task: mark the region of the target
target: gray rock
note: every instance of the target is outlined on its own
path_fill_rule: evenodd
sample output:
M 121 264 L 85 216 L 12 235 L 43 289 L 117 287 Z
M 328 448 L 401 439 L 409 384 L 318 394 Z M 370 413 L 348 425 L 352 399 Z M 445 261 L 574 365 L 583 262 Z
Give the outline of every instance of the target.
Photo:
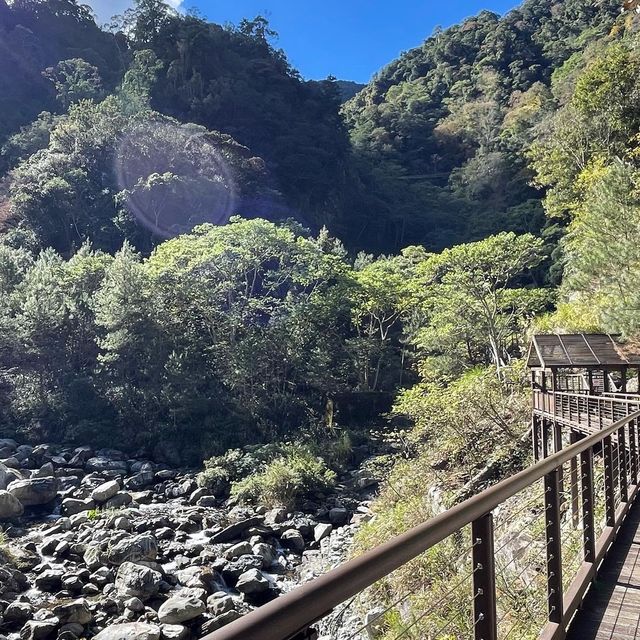
M 158 551 L 158 544 L 156 538 L 152 535 L 147 533 L 135 536 L 128 536 L 113 545 L 110 544 L 107 553 L 107 558 L 109 563 L 117 565 L 127 562 L 152 561 L 156 559 Z
M 24 512 L 24 508 L 21 502 L 12 494 L 4 490 L 0 490 L 0 520 L 7 520 L 22 516 Z
M 46 478 L 39 478 L 13 481 L 8 485 L 7 490 L 25 506 L 32 506 L 43 505 L 53 501 L 56 496 L 57 486 L 56 479 L 51 476 Z
M 95 471 L 99 472 L 110 471 L 122 471 L 123 473 L 127 471 L 127 462 L 120 460 L 115 460 L 102 456 L 97 456 L 87 460 L 85 467 L 87 471 L 91 472 Z
M 94 570 L 102 566 L 106 561 L 106 556 L 104 552 L 97 546 L 88 546 L 85 551 L 83 557 L 84 562 L 90 570 Z
M 161 631 L 159 626 L 152 624 L 137 622 L 112 625 L 103 630 L 94 637 L 94 640 L 160 640 Z
M 314 541 L 319 542 L 330 535 L 333 529 L 333 524 L 327 524 L 319 523 L 314 529 Z
M 125 492 L 119 492 L 105 503 L 104 502 L 104 507 L 108 509 L 117 509 L 124 506 L 129 505 L 132 501 L 132 497 L 129 493 Z
M 0 490 L 5 490 L 8 484 L 13 477 L 9 472 L 8 467 L 2 463 L 0 463 Z
M 332 525 L 337 526 L 341 526 L 347 523 L 349 518 L 349 513 L 347 509 L 343 508 L 332 508 L 329 512 L 329 519 Z
M 23 624 L 33 616 L 34 606 L 27 602 L 12 602 L 6 608 L 3 615 L 5 621 L 9 623 Z
M 169 599 L 161 605 L 158 611 L 158 617 L 161 623 L 170 624 L 177 624 L 191 620 L 205 612 L 206 608 L 205 604 L 199 598 L 192 596 L 182 596 L 178 595 Z
M 125 480 L 125 484 L 126 488 L 130 490 L 137 491 L 142 489 L 152 483 L 153 483 L 155 475 L 153 470 L 146 470 L 138 473 L 130 477 Z
M 91 493 L 91 498 L 98 503 L 103 503 L 114 497 L 120 491 L 120 483 L 116 480 L 110 480 L 96 487 Z
M 45 620 L 30 620 L 24 625 L 20 632 L 20 636 L 21 640 L 46 640 L 49 638 L 53 637 L 57 629 L 59 622 L 57 618 L 49 618 Z
M 223 553 L 224 557 L 230 560 L 234 560 L 243 555 L 252 553 L 252 548 L 249 542 L 243 541 L 232 546 Z
M 46 592 L 53 592 L 60 589 L 64 573 L 62 570 L 52 569 L 47 569 L 35 578 L 35 586 L 39 589 Z
M 221 597 L 214 594 L 208 598 L 207 603 L 208 610 L 214 615 L 219 615 L 231 610 L 235 610 L 235 604 L 232 596 L 226 595 Z
M 80 599 L 54 607 L 53 612 L 55 616 L 59 619 L 62 624 L 66 624 L 71 623 L 83 625 L 87 624 L 92 621 L 93 617 L 89 607 L 88 601 L 81 597 Z
M 134 597 L 124 602 L 125 607 L 135 612 L 142 612 L 144 609 L 144 604 L 138 597 Z
M 61 511 L 68 516 L 72 516 L 85 511 L 95 509 L 96 505 L 92 499 L 81 499 L 67 498 L 62 501 L 61 507 Z
M 281 536 L 281 541 L 283 546 L 297 553 L 302 553 L 305 548 L 305 542 L 301 533 L 296 529 L 287 529 Z
M 120 596 L 129 598 L 136 597 L 144 601 L 155 595 L 159 590 L 162 579 L 162 575 L 158 572 L 148 567 L 130 562 L 125 562 L 119 567 L 115 582 L 117 592 Z
M 188 628 L 182 625 L 162 624 L 161 627 L 161 634 L 162 640 L 184 640 L 190 635 Z
M 256 569 L 251 569 L 240 576 L 236 585 L 237 590 L 245 594 L 261 593 L 270 589 L 270 583 L 260 570 Z
M 242 533 L 251 527 L 257 526 L 263 523 L 264 519 L 262 516 L 254 516 L 243 520 L 227 527 L 221 531 L 213 535 L 210 540 L 211 544 L 230 542 L 239 538 Z
M 275 549 L 271 545 L 264 543 L 256 543 L 252 548 L 251 554 L 261 557 L 263 561 L 261 567 L 265 569 L 270 567 L 274 561 L 277 555 Z

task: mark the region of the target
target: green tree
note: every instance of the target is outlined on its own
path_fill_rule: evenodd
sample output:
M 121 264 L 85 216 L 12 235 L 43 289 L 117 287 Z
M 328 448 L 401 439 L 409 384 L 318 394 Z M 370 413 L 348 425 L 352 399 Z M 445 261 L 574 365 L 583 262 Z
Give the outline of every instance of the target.
M 55 66 L 45 69 L 43 75 L 54 84 L 56 92 L 56 98 L 65 110 L 73 104 L 85 99 L 98 100 L 103 94 L 102 82 L 97 68 L 79 57 L 58 62 Z
M 456 246 L 426 260 L 419 268 L 420 277 L 425 289 L 423 305 L 427 319 L 425 328 L 418 338 L 418 344 L 427 353 L 436 355 L 459 371 L 461 366 L 492 363 L 500 377 L 505 366 L 522 353 L 525 327 L 528 321 L 548 303 L 548 291 L 522 286 L 529 271 L 539 265 L 544 258 L 543 241 L 529 234 L 517 236 L 513 233 L 502 233 L 478 242 Z

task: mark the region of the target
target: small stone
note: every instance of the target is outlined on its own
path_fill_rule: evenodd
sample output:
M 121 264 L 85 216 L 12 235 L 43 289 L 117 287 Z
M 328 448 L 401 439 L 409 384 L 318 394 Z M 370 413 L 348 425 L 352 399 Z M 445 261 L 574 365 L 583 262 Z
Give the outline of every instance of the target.
M 329 524 L 319 523 L 314 529 L 314 541 L 319 542 L 330 535 L 333 529 L 333 525 Z
M 188 628 L 182 625 L 162 624 L 161 627 L 161 636 L 162 640 L 185 640 L 189 636 L 189 632 Z
M 140 622 L 116 624 L 103 630 L 94 636 L 94 640 L 160 640 L 161 631 L 159 626 Z

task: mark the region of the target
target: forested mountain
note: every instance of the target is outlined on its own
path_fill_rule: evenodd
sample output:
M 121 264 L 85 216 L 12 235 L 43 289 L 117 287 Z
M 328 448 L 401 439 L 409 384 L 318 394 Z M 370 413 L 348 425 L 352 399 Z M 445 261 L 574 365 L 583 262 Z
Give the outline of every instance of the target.
M 537 231 L 544 225 L 540 191 L 531 186 L 533 175 L 524 156 L 538 130 L 564 97 L 551 91 L 552 75 L 580 64 L 576 57 L 594 41 L 609 33 L 620 12 L 618 0 L 554 2 L 529 0 L 503 18 L 488 12 L 432 36 L 384 69 L 340 111 L 345 85 L 336 81 L 306 82 L 271 43 L 273 33 L 264 18 L 245 20 L 235 28 L 221 27 L 194 16 L 177 14 L 159 0 L 139 0 L 134 8 L 114 23 L 112 33 L 99 30 L 88 11 L 73 0 L 17 0 L 9 6 L 0 0 L 0 28 L 6 53 L 1 60 L 0 141 L 25 126 L 29 127 L 5 144 L 4 167 L 45 145 L 56 118 L 48 114 L 29 124 L 42 111 L 62 115 L 82 98 L 100 99 L 112 92 L 142 51 L 153 52 L 149 104 L 155 112 L 228 135 L 264 163 L 259 189 L 246 193 L 234 204 L 234 213 L 278 219 L 293 218 L 316 230 L 325 224 L 352 249 L 387 253 L 417 242 L 435 250 L 500 230 Z M 81 231 L 81 239 L 91 239 L 90 231 Z
M 61 460 L 48 445 L 30 449 L 28 475 L 66 473 L 98 447 L 122 447 L 115 466 L 94 468 L 119 473 L 121 459 L 142 447 L 141 456 L 199 465 L 210 455 L 198 489 L 166 472 L 163 494 L 206 510 L 223 503 L 244 519 L 246 504 L 294 507 L 319 515 L 343 504 L 335 477 L 349 469 L 348 483 L 370 485 L 370 473 L 347 468 L 380 443 L 400 456 L 385 455 L 377 470 L 390 473 L 374 506 L 378 516 L 358 533 L 357 549 L 376 546 L 457 501 L 462 495 L 528 464 L 530 392 L 523 359 L 532 330 L 615 332 L 632 341 L 640 336 L 640 16 L 617 0 L 528 0 L 502 18 L 487 11 L 432 36 L 380 71 L 366 87 L 338 80 L 307 81 L 292 67 L 264 17 L 224 27 L 175 10 L 160 0 L 140 0 L 103 30 L 78 0 L 0 0 L 0 434 L 2 455 L 24 451 L 18 442 L 71 444 Z M 434 636 L 446 616 L 454 636 L 470 632 L 456 612 L 431 606 L 467 570 L 454 558 L 428 553 L 384 581 L 371 595 L 388 613 L 376 621 L 382 638 Z M 534 628 L 518 591 L 514 627 L 524 638 Z M 63 490 L 75 509 L 88 510 L 90 486 Z M 145 462 L 127 487 L 145 487 L 159 477 Z M 144 606 L 127 612 L 127 620 L 155 619 Z M 411 586 L 407 610 L 394 608 Z M 0 461 L 0 484 L 12 476 Z
M 105 32 L 76 0 L 0 0 L 2 158 L 0 262 L 0 385 L 2 424 L 21 433 L 66 439 L 99 438 L 104 429 L 145 442 L 152 434 L 189 441 L 195 450 L 221 450 L 228 441 L 270 440 L 332 420 L 333 396 L 353 393 L 392 396 L 402 388 L 398 412 L 419 424 L 425 409 L 421 399 L 458 384 L 478 366 L 504 379 L 521 355 L 534 317 L 559 305 L 555 314 L 536 320 L 540 326 L 636 332 L 637 200 L 640 71 L 636 14 L 621 14 L 616 0 L 528 1 L 502 18 L 486 11 L 429 39 L 391 64 L 343 105 L 344 82 L 305 82 L 273 43 L 273 31 L 261 16 L 227 28 L 176 12 L 159 0 L 139 0 Z
M 386 178 L 387 189 L 379 192 L 388 205 L 369 208 L 367 225 L 381 224 L 381 235 L 392 230 L 399 245 L 418 241 L 436 247 L 480 237 L 503 227 L 519 231 L 539 230 L 543 222 L 540 193 L 531 186 L 533 176 L 525 155 L 540 126 L 563 97 L 552 94 L 551 80 L 568 59 L 574 67 L 588 44 L 609 33 L 620 12 L 619 0 L 550 2 L 546 0 L 528 0 L 502 18 L 488 10 L 445 31 L 439 31 L 381 71 L 364 90 L 345 106 L 344 113 L 357 155 L 366 157 Z

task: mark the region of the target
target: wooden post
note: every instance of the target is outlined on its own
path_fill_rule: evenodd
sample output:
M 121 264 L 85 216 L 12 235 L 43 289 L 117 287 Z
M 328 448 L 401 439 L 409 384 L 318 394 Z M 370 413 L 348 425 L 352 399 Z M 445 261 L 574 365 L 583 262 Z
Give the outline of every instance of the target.
M 491 512 L 472 522 L 472 536 L 473 546 L 472 553 L 473 571 L 473 581 L 474 635 L 474 640 L 497 640 L 497 632 L 495 565 L 493 517 Z

